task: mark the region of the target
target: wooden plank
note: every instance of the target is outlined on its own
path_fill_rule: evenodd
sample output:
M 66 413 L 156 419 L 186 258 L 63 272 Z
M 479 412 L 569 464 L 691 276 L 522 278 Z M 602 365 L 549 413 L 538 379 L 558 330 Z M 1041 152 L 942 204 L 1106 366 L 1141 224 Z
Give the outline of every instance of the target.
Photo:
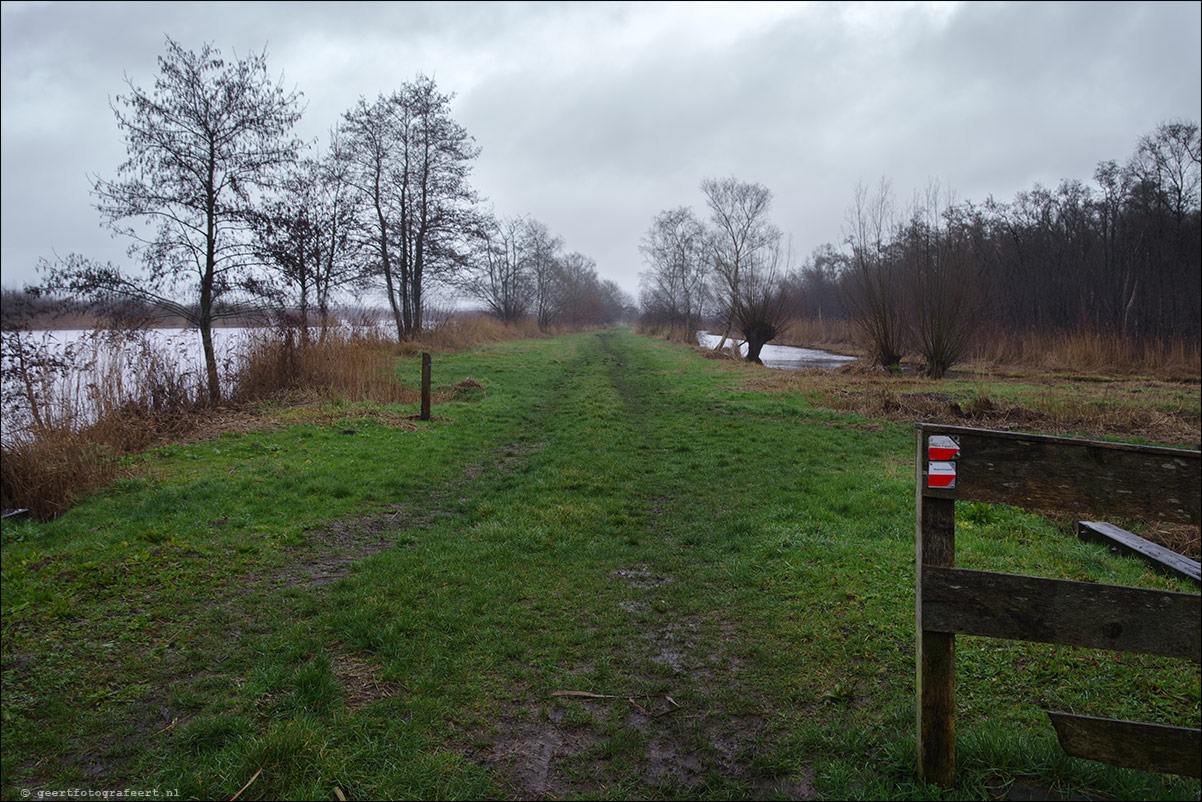
M 918 745 L 918 772 L 921 779 L 948 788 L 953 785 L 955 772 L 955 636 L 949 633 L 929 631 L 923 624 L 923 604 L 922 567 L 927 566 L 951 568 L 954 564 L 955 501 L 944 499 L 925 498 L 922 492 L 923 483 L 919 480 L 916 484 L 916 562 L 918 566 L 916 588 L 916 706 Z M 916 475 L 921 480 L 927 443 L 920 430 L 917 435 Z
M 1077 533 L 1079 538 L 1085 541 L 1101 543 L 1108 546 L 1113 550 L 1140 558 L 1161 571 L 1187 579 L 1202 585 L 1202 566 L 1196 561 L 1153 542 L 1106 522 L 1079 521 Z
M 955 489 L 923 489 L 926 496 L 1009 504 L 1033 510 L 1066 512 L 1100 518 L 1123 518 L 1195 524 L 1202 520 L 1202 451 L 1103 442 L 967 428 L 924 425 L 919 430 L 926 435 L 947 434 L 960 442 Z
M 931 567 L 922 568 L 922 623 L 929 630 L 1171 656 L 1199 661 L 1202 657 L 1202 596 L 1083 582 L 1066 581 L 973 570 Z
M 1202 778 L 1202 730 L 1082 716 L 1046 711 L 1056 731 L 1058 739 L 1063 750 L 1070 755 L 1122 767 Z

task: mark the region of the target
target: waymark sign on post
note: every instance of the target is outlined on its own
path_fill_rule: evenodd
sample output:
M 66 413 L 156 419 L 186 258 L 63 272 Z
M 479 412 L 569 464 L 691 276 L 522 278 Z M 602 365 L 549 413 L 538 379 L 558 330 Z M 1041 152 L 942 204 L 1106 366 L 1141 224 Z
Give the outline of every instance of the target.
M 938 461 L 948 461 L 956 459 L 959 455 L 960 451 L 960 447 L 958 442 L 950 436 L 940 435 L 933 435 L 928 440 L 928 459 Z
M 954 462 L 942 461 L 930 461 L 928 469 L 928 487 L 933 488 L 945 488 L 950 489 L 955 487 L 956 475 L 956 466 Z
M 927 487 L 936 488 L 951 489 L 955 487 L 957 473 L 955 459 L 960 455 L 960 447 L 958 442 L 950 436 L 941 435 L 929 436 L 927 451 L 928 460 L 927 481 Z

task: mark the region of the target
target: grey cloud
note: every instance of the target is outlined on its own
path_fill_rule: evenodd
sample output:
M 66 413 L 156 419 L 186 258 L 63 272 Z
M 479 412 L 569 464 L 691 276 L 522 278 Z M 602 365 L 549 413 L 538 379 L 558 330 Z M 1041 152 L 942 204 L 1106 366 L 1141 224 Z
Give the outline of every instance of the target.
M 220 3 L 3 5 L 3 278 L 5 285 L 24 281 L 31 255 L 81 248 L 121 260 L 121 248 L 102 231 L 87 194 L 86 172 L 112 176 L 124 155 L 106 99 L 122 91 L 125 72 L 143 87 L 152 84 L 165 33 L 192 47 L 209 40 L 227 52 L 268 48 L 271 67 L 306 94 L 302 135 L 321 138 L 358 96 L 390 91 L 420 71 L 436 76 L 442 90 L 456 93 L 455 113 L 484 150 L 475 171 L 477 186 L 503 214 L 531 214 L 565 238 L 568 247 L 596 257 L 601 273 L 634 292 L 641 267 L 637 244 L 655 212 L 686 203 L 700 208 L 699 180 L 733 174 L 769 186 L 776 196 L 774 216 L 803 254 L 824 241 L 837 241 L 854 183 L 890 175 L 902 199 L 934 177 L 969 199 L 1008 198 L 1035 183 L 1089 177 L 1098 160 L 1127 158 L 1139 137 L 1167 118 L 1202 116 L 1201 22 L 1198 3 L 966 3 L 947 12 L 833 4 L 775 7 L 777 22 L 716 32 L 703 27 L 708 7 L 693 4 L 489 3 Z

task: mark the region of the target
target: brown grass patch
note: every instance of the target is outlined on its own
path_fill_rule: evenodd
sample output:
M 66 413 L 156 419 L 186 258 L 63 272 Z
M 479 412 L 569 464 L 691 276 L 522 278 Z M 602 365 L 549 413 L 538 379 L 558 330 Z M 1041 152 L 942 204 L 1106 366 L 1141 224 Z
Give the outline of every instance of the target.
M 381 677 L 382 672 L 378 666 L 364 658 L 333 649 L 330 654 L 332 674 L 342 687 L 346 695 L 346 707 L 352 710 L 366 706 L 376 701 L 396 695 L 405 689 L 401 683 L 385 681 Z
M 5 445 L 0 466 L 0 504 L 5 510 L 26 508 L 35 519 L 44 520 L 56 517 L 68 508 L 73 497 L 114 480 L 123 473 L 119 456 L 100 443 L 81 443 L 74 433 L 52 431 L 37 439 L 22 439 Z
M 960 367 L 981 370 L 1017 370 L 1059 373 L 1095 373 L 1107 376 L 1152 376 L 1168 380 L 1198 380 L 1202 375 L 1202 344 L 1198 339 L 1178 336 L 1159 339 L 1129 337 L 1119 333 L 1088 330 L 1064 331 L 1010 330 L 994 328 L 979 332 Z M 791 320 L 782 327 L 774 343 L 822 349 L 849 355 L 865 357 L 869 351 L 861 333 L 848 321 L 837 318 L 801 318 Z M 916 354 L 907 354 L 907 361 L 920 362 Z
M 1196 383 L 1185 384 L 1133 378 L 1100 382 L 1052 376 L 1030 377 L 980 374 L 955 380 L 934 381 L 914 376 L 891 376 L 858 363 L 832 371 L 816 369 L 793 372 L 763 370 L 744 384 L 746 390 L 798 393 L 820 407 L 899 422 L 925 422 L 1030 431 L 1055 435 L 1080 434 L 1128 439 L 1141 438 L 1155 442 L 1198 447 L 1202 418 L 1199 412 L 1202 387 Z
M 396 346 L 399 353 L 409 355 L 425 352 L 443 352 L 464 350 L 485 344 L 543 336 L 534 321 L 529 319 L 510 324 L 503 323 L 497 319 L 482 313 L 464 313 L 446 317 L 419 337 L 405 341 Z
M 336 331 L 329 333 L 324 340 L 304 342 L 290 329 L 254 341 L 242 357 L 231 398 L 236 402 L 274 398 L 344 400 L 367 401 L 382 404 L 411 404 L 420 401 L 420 387 L 403 385 L 396 373 L 396 358 L 401 349 L 374 330 L 350 332 Z
M 855 327 L 848 321 L 836 318 L 798 318 L 791 320 L 783 327 L 775 341 L 776 344 L 789 345 L 827 350 L 839 353 L 859 355 L 865 351 L 859 344 Z
M 1156 523 L 1140 535 L 1146 539 L 1157 543 L 1171 550 L 1195 560 L 1202 560 L 1202 529 L 1196 526 Z

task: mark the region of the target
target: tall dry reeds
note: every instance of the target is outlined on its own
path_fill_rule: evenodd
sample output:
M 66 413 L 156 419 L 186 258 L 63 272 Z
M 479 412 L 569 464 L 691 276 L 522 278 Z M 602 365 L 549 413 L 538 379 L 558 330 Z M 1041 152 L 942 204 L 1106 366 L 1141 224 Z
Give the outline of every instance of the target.
M 824 317 L 815 318 L 792 318 L 781 330 L 777 339 L 778 343 L 805 347 L 844 351 L 854 350 L 858 348 L 855 327 L 848 321 L 840 318 Z
M 325 336 L 304 341 L 294 329 L 266 330 L 251 340 L 239 356 L 231 397 L 234 404 L 267 399 L 364 401 L 381 404 L 409 404 L 420 400 L 420 391 L 414 386 L 405 386 L 396 374 L 396 356 L 402 351 L 395 341 L 388 340 L 378 328 L 350 329 L 330 329 Z
M 1086 330 L 1063 332 L 1045 332 L 1030 330 L 1016 332 L 993 330 L 981 334 L 970 354 L 969 361 L 1001 367 L 1042 370 L 1131 375 L 1138 374 L 1169 378 L 1197 378 L 1202 375 L 1202 351 L 1198 340 L 1176 337 L 1163 339 L 1133 338 L 1117 333 Z
M 47 520 L 58 516 L 69 507 L 72 499 L 82 493 L 111 482 L 120 475 L 122 469 L 120 457 L 102 444 L 91 442 L 68 430 L 48 430 L 34 438 L 6 439 L 0 464 L 0 504 L 5 510 L 28 509 L 31 516 L 40 520 Z
M 1010 331 L 994 328 L 978 332 L 963 364 L 974 368 L 1152 376 L 1160 378 L 1197 380 L 1202 374 L 1202 349 L 1198 340 L 1179 336 L 1161 339 L 1127 337 L 1118 333 L 1087 330 L 1049 332 L 1034 330 Z M 781 331 L 775 343 L 820 348 L 846 353 L 863 353 L 865 349 L 858 333 L 849 322 L 838 318 L 793 318 Z M 916 355 L 907 355 L 907 359 L 917 359 Z
M 654 338 L 660 338 L 675 342 L 680 342 L 696 345 L 696 331 L 692 331 L 681 325 L 670 325 L 665 322 L 658 321 L 648 318 L 637 321 L 635 327 L 636 332 L 641 335 Z M 698 323 L 699 328 L 704 329 L 704 324 Z
M 180 430 L 184 420 L 202 404 L 199 381 L 173 354 L 153 342 L 145 333 L 104 329 L 56 347 L 31 337 L 28 332 L 5 332 L 4 343 L 3 410 L 4 414 L 2 460 L 0 467 L 0 507 L 29 509 L 32 516 L 43 519 L 54 517 L 66 509 L 75 495 L 112 481 L 122 471 L 122 455 L 136 452 Z
M 404 385 L 396 374 L 395 364 L 397 356 L 409 356 L 422 352 L 448 352 L 467 349 L 482 344 L 540 336 L 533 319 L 507 325 L 487 315 L 467 313 L 444 317 L 418 337 L 398 343 L 380 326 L 348 327 L 329 330 L 325 335 L 304 340 L 294 329 L 266 330 L 244 349 L 238 362 L 231 398 L 239 402 L 286 396 L 396 404 L 415 403 L 420 400 L 420 391 L 416 384 Z

